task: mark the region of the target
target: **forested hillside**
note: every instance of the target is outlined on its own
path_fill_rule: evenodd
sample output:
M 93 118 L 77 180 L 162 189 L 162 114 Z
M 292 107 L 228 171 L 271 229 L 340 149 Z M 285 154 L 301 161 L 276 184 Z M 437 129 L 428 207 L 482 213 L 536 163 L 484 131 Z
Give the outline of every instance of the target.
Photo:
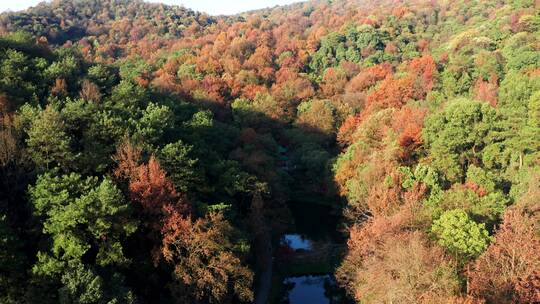
M 0 303 L 252 303 L 268 285 L 265 249 L 281 261 L 284 250 L 271 248 L 287 229 L 294 203 L 301 202 L 307 217 L 312 207 L 323 205 L 342 215 L 338 227 L 327 228 L 349 240 L 334 277 L 353 303 L 540 303 L 540 2 L 533 0 L 462 1 L 430 0 L 316 0 L 229 16 L 210 16 L 180 7 L 129 0 L 55 0 L 24 11 L 0 14 Z

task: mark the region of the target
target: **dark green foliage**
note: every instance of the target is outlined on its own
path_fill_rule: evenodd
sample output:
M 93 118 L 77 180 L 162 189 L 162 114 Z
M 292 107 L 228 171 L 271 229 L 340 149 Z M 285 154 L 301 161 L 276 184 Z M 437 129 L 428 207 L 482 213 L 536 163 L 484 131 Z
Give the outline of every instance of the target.
M 489 243 L 490 239 L 489 235 L 483 224 L 479 224 L 470 219 L 464 210 L 456 209 L 445 212 L 438 220 L 434 221 L 431 231 L 436 237 L 439 244 L 445 248 L 461 262 L 464 263 L 469 260 L 473 259 L 486 249 Z
M 327 68 L 336 66 L 345 61 L 357 63 L 362 63 L 365 65 L 371 65 L 379 63 L 385 59 L 384 54 L 385 43 L 389 38 L 388 33 L 375 28 L 369 25 L 364 25 L 357 27 L 349 27 L 344 34 L 335 32 L 328 35 L 322 39 L 318 51 L 312 57 L 310 64 L 310 68 L 315 72 L 319 74 L 323 72 Z M 370 55 L 361 55 L 363 51 Z
M 137 300 L 132 291 L 128 289 L 124 286 L 124 278 L 119 273 L 113 273 L 110 278 L 105 279 L 94 271 L 78 263 L 73 263 L 62 276 L 61 281 L 63 285 L 59 290 L 59 302 L 63 304 L 103 303 L 136 304 Z
M 43 218 L 43 232 L 51 237 L 51 249 L 38 253 L 38 261 L 34 267 L 34 272 L 44 275 L 53 275 L 63 273 L 70 262 L 82 262 L 83 257 L 88 258 L 89 251 L 94 251 L 93 259 L 98 266 L 121 265 L 128 262 L 122 251 L 121 240 L 135 231 L 137 225 L 130 215 L 130 207 L 125 201 L 122 194 L 110 180 L 105 179 L 99 183 L 97 178 L 90 177 L 86 179 L 77 174 L 73 173 L 55 178 L 49 174 L 41 175 L 38 179 L 36 185 L 29 190 L 36 215 Z
M 204 172 L 199 168 L 198 159 L 191 158 L 193 153 L 192 151 L 194 147 L 184 144 L 181 140 L 177 142 L 168 144 L 160 150 L 158 155 L 161 165 L 165 168 L 167 172 L 171 172 L 170 177 L 175 186 L 179 191 L 186 192 L 190 192 L 196 189 L 200 191 L 205 189 L 201 187 L 204 182 Z
M 132 218 L 131 209 L 118 188 L 108 179 L 100 181 L 93 177 L 84 178 L 77 174 L 71 174 L 54 177 L 49 174 L 39 176 L 36 184 L 29 189 L 36 216 L 43 220 L 43 233 L 51 238 L 43 243 L 48 244 L 37 253 L 37 261 L 31 270 L 37 277 L 46 277 L 62 285 L 58 291 L 60 303 L 102 303 L 115 299 L 121 303 L 134 303 L 133 294 L 121 286 L 121 279 L 113 269 L 126 266 L 129 262 L 125 255 L 122 242 L 137 229 L 137 221 Z
M 442 112 L 435 114 L 428 119 L 423 134 L 424 140 L 430 149 L 434 160 L 433 165 L 438 169 L 445 174 L 446 178 L 451 182 L 464 181 L 465 174 L 469 165 L 481 163 L 482 159 L 482 150 L 488 145 L 498 140 L 497 136 L 498 128 L 497 123 L 500 117 L 496 110 L 484 103 L 461 99 L 449 103 Z
M 41 111 L 33 122 L 28 131 L 28 136 L 27 143 L 30 154 L 38 169 L 44 171 L 56 168 L 59 169 L 68 170 L 73 167 L 76 155 L 71 150 L 71 140 L 66 131 L 66 129 L 59 112 L 49 105 L 46 109 Z
M 23 296 L 24 292 L 21 288 L 24 284 L 26 262 L 23 247 L 24 242 L 19 238 L 17 234 L 10 226 L 6 216 L 0 214 L 0 288 L 3 292 L 0 296 L 0 302 L 8 304 L 15 303 Z

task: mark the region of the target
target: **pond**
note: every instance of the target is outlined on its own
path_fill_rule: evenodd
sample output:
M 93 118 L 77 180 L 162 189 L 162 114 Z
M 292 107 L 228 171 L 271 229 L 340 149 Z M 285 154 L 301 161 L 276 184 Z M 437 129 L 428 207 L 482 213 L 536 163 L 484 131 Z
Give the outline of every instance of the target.
M 337 303 L 339 296 L 336 292 L 337 290 L 337 285 L 334 278 L 330 275 L 306 275 L 308 276 L 291 277 L 284 279 L 283 283 L 285 287 L 285 293 L 282 298 L 280 304 L 326 304 Z
M 276 290 L 271 302 L 275 304 L 327 304 L 348 303 L 343 290 L 338 285 L 333 275 L 335 268 L 339 263 L 345 246 L 343 236 L 339 233 L 338 224 L 340 220 L 339 211 L 329 205 L 291 202 L 288 207 L 291 212 L 290 225 L 286 231 L 279 237 L 279 243 L 274 255 L 275 259 L 274 289 Z

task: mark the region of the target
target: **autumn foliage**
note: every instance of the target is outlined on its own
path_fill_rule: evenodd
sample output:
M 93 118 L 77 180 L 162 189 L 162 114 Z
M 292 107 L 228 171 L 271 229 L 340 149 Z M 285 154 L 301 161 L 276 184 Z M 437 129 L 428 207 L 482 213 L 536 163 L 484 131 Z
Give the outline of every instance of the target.
M 393 69 L 391 65 L 387 63 L 383 63 L 372 67 L 369 67 L 361 71 L 354 77 L 350 81 L 347 85 L 347 90 L 357 92 L 363 91 L 373 86 L 378 82 L 392 75 Z
M 131 199 L 141 205 L 144 213 L 153 216 L 157 216 L 162 215 L 168 212 L 172 209 L 176 210 L 182 214 L 186 214 L 190 211 L 188 205 L 184 200 L 180 194 L 176 191 L 171 181 L 166 177 L 166 173 L 160 166 L 155 158 L 151 157 L 148 164 L 144 164 L 135 169 L 134 179 L 130 181 L 129 188 Z
M 454 266 L 447 258 L 442 248 L 429 244 L 427 236 L 420 232 L 409 231 L 415 224 L 413 220 L 416 208 L 413 204 L 403 208 L 400 212 L 388 217 L 375 217 L 367 221 L 360 226 L 354 226 L 350 231 L 350 237 L 348 242 L 349 252 L 337 273 L 338 280 L 354 292 L 354 296 L 357 301 L 364 303 L 377 303 L 381 300 L 398 303 L 460 303 L 464 300 L 459 298 L 459 281 L 454 272 Z
M 468 275 L 470 280 L 469 290 L 473 295 L 494 303 L 534 303 L 540 301 L 540 289 L 538 283 L 538 269 L 540 269 L 540 242 L 538 222 L 538 214 L 534 215 L 529 214 L 524 210 L 518 207 L 507 211 L 504 217 L 503 222 L 496 233 L 494 241 L 483 255 L 479 257 Z
M 267 263 L 275 255 L 293 263 L 297 252 L 288 248 L 272 252 L 270 244 L 290 227 L 301 230 L 302 222 L 295 218 L 293 202 L 324 204 L 339 230 L 328 224 L 328 248 L 344 249 L 337 273 L 338 283 L 352 300 L 362 303 L 540 303 L 538 200 L 540 156 L 540 32 L 539 1 L 348 0 L 304 2 L 232 15 L 212 16 L 182 7 L 139 0 L 47 1 L 21 12 L 4 12 L 0 18 L 0 303 L 252 303 L 260 287 L 269 287 L 260 269 L 279 268 L 282 259 Z M 302 219 L 319 224 L 320 219 L 301 213 Z
M 210 214 L 207 218 L 199 219 L 194 222 L 189 221 L 175 213 L 167 218 L 162 229 L 164 235 L 162 253 L 165 260 L 175 266 L 173 273 L 180 286 L 173 287 L 175 296 L 181 301 L 189 299 L 189 295 L 195 295 L 196 299 L 205 300 L 211 303 L 222 303 L 225 299 L 230 300 L 229 287 L 232 286 L 233 293 L 242 301 L 247 302 L 253 300 L 253 293 L 251 287 L 253 276 L 250 270 L 242 264 L 241 260 L 231 252 L 232 246 L 229 238 L 233 232 L 232 227 L 226 222 L 221 214 Z
M 391 108 L 402 108 L 408 101 L 415 100 L 421 100 L 425 98 L 427 93 L 432 90 L 437 73 L 436 64 L 431 56 L 426 56 L 411 60 L 405 67 L 407 75 L 400 78 L 391 77 L 391 68 L 387 65 L 382 65 L 369 68 L 359 74 L 351 80 L 349 89 L 354 90 L 364 90 L 378 80 L 382 80 L 378 86 L 367 96 L 365 108 L 362 112 L 354 117 L 348 117 L 340 128 L 338 135 L 338 140 L 343 144 L 351 141 L 349 136 L 362 120 L 364 120 L 370 115 L 382 109 Z M 417 125 L 409 125 L 407 130 L 400 130 L 402 138 L 399 139 L 400 145 L 404 147 L 412 145 L 417 145 L 420 137 L 421 124 L 415 123 Z M 399 120 L 411 113 L 404 113 L 402 118 L 398 117 L 398 124 L 404 124 L 407 122 L 399 122 Z M 419 114 L 419 116 L 425 115 L 425 110 L 423 114 Z M 414 120 L 415 115 L 409 119 Z

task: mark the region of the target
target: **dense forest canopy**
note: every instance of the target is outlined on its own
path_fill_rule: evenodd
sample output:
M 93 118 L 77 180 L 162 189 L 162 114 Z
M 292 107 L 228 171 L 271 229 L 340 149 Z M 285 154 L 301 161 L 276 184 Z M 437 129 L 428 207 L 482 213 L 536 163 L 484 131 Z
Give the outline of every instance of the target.
M 23 11 L 0 14 L 0 303 L 251 303 L 255 298 L 261 271 L 261 241 L 280 235 L 291 201 L 329 205 L 343 214 L 340 231 L 348 237 L 347 250 L 334 274 L 350 298 L 357 303 L 540 303 L 540 2 L 533 0 L 424 1 L 420 0 L 316 0 L 229 16 L 210 16 L 180 7 L 133 0 L 54 0 Z

